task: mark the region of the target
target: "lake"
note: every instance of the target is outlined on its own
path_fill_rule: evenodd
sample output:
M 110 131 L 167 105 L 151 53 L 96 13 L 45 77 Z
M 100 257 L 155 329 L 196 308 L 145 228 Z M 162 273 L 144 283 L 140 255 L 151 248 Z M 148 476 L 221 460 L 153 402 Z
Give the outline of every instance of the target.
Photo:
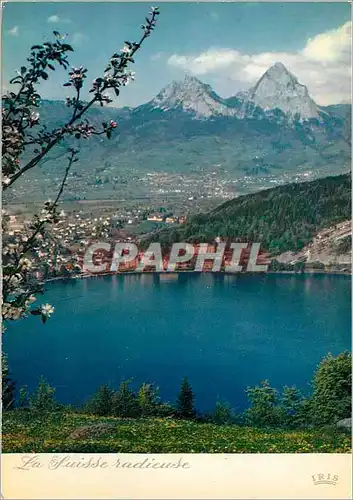
M 212 410 L 218 398 L 230 402 L 234 409 L 243 410 L 247 404 L 245 388 L 268 378 L 272 386 L 294 385 L 306 392 L 317 364 L 329 352 L 335 355 L 351 347 L 351 277 L 335 275 L 292 275 L 278 274 L 256 275 L 245 274 L 237 275 L 186 273 L 172 276 L 155 274 L 107 276 L 49 283 L 40 303 L 48 302 L 55 306 L 55 312 L 44 326 L 35 316 L 9 324 L 3 339 L 3 349 L 8 355 L 11 374 L 19 387 L 26 385 L 32 391 L 42 374 L 56 389 L 58 401 L 76 404 L 84 402 L 102 383 L 118 387 L 121 380 L 133 378 L 132 387 L 136 388 L 143 382 L 151 382 L 159 386 L 162 399 L 174 402 L 183 376 L 188 376 L 196 395 L 196 407 L 201 410 Z

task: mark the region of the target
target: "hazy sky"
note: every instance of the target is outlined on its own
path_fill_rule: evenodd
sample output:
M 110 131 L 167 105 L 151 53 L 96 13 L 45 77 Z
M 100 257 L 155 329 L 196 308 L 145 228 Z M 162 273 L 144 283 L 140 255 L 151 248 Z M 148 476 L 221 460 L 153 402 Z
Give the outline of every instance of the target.
M 210 85 L 222 96 L 227 97 L 254 84 L 267 68 L 276 61 L 282 61 L 308 88 L 314 99 L 320 104 L 332 104 L 350 99 L 350 77 L 351 10 L 348 3 L 319 3 L 156 3 L 161 12 L 156 30 L 147 41 L 135 58 L 136 81 L 124 89 L 116 105 L 134 106 L 148 101 L 172 80 L 182 78 L 186 72 L 193 74 Z M 125 40 L 136 41 L 140 34 L 139 27 L 149 9 L 149 3 L 56 3 L 21 3 L 5 4 L 3 16 L 3 85 L 8 88 L 8 81 L 25 61 L 30 46 L 50 38 L 53 30 L 68 34 L 68 41 L 76 49 L 70 60 L 73 65 L 84 65 L 89 69 L 88 81 L 101 75 L 110 56 L 124 45 Z M 66 79 L 64 70 L 57 70 L 40 90 L 44 98 L 63 99 L 69 92 L 61 86 Z

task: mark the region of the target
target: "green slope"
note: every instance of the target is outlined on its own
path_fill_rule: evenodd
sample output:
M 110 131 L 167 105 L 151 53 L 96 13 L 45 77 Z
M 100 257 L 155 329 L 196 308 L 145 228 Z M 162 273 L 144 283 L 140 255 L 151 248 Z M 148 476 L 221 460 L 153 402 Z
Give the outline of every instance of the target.
M 211 241 L 218 236 L 234 241 L 248 241 L 261 243 L 261 247 L 275 253 L 290 250 L 297 250 L 303 248 L 319 230 L 351 218 L 351 174 L 338 175 L 309 182 L 290 184 L 239 197 L 225 203 L 210 213 L 198 215 L 190 218 L 186 224 L 176 229 L 161 231 L 149 238 L 164 244 L 169 244 L 175 241 Z
M 2 445 L 4 453 L 214 453 L 350 453 L 350 435 L 331 429 L 314 429 L 292 430 L 274 429 L 264 430 L 248 427 L 241 427 L 234 425 L 220 425 L 196 423 L 191 421 L 154 418 L 140 420 L 97 417 L 76 413 L 53 413 L 46 416 L 18 410 L 3 413 Z M 70 433 L 81 428 L 82 437 L 74 439 Z

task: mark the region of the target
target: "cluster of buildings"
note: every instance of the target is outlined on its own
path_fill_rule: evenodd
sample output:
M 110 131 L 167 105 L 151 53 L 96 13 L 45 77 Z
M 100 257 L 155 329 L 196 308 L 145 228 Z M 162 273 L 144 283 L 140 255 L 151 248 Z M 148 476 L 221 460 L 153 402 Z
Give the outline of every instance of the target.
M 162 213 L 152 213 L 147 216 L 147 220 L 149 221 L 158 222 L 162 223 L 163 222 L 167 224 L 176 224 L 174 223 L 180 224 L 184 224 L 186 221 L 186 216 L 182 215 L 183 216 L 173 216 L 172 214 L 166 215 Z
M 82 212 L 66 214 L 63 210 L 60 214 L 60 218 L 58 223 L 46 226 L 46 232 L 43 238 L 38 239 L 32 252 L 33 272 L 37 279 L 46 279 L 69 274 L 77 270 L 78 264 L 82 270 L 82 257 L 86 248 L 94 241 L 134 241 L 135 237 L 125 233 L 124 228 L 129 224 L 137 224 L 143 220 L 156 221 L 168 224 L 181 224 L 186 222 L 186 216 L 175 216 L 171 213 L 153 212 L 149 214 L 139 209 L 136 213 L 132 210 L 115 215 L 93 216 Z M 31 217 L 22 215 L 10 215 L 7 234 L 12 238 L 16 238 L 20 235 L 30 235 Z M 102 258 L 98 253 L 95 258 L 100 262 Z
M 33 272 L 38 280 L 72 275 L 73 274 L 92 274 L 84 268 L 84 257 L 88 247 L 95 242 L 111 243 L 110 251 L 98 249 L 94 252 L 92 260 L 95 266 L 101 266 L 100 274 L 110 273 L 115 244 L 119 239 L 113 235 L 111 220 L 110 216 L 90 218 L 79 213 L 68 216 L 62 211 L 59 223 L 50 227 L 46 235 L 38 244 L 35 249 Z M 161 220 L 167 224 L 172 223 L 182 224 L 186 221 L 185 216 L 179 216 L 167 215 L 159 212 L 148 214 L 147 220 Z M 140 251 L 135 258 L 120 264 L 118 272 L 132 272 L 137 270 L 144 253 Z M 15 216 L 10 217 L 10 233 L 23 232 L 27 231 L 29 221 L 19 219 Z M 195 267 L 196 260 L 199 254 L 199 246 L 194 244 L 194 256 L 188 261 L 177 264 L 176 271 L 192 271 Z M 222 263 L 222 269 L 230 265 L 233 255 L 233 250 L 226 247 Z M 241 256 L 240 264 L 245 270 L 250 255 L 251 245 L 243 250 Z M 214 262 L 211 258 L 204 262 L 203 271 L 212 271 Z M 221 242 L 218 237 L 214 243 L 208 245 L 207 252 L 215 253 L 217 249 L 217 244 Z M 167 269 L 170 255 L 166 249 L 163 253 L 163 268 Z M 124 235 L 122 230 L 120 241 L 136 242 L 136 238 Z M 268 263 L 267 254 L 259 254 L 258 264 Z M 156 270 L 155 265 L 144 267 L 144 272 L 151 272 Z M 174 222 L 168 222 L 169 218 Z
M 80 214 L 69 217 L 63 212 L 61 212 L 59 222 L 52 225 L 47 225 L 43 234 L 36 237 L 35 245 L 31 249 L 28 256 L 31 260 L 31 270 L 37 279 L 46 279 L 65 275 L 69 275 L 72 271 L 79 272 L 78 265 L 78 254 L 94 239 L 104 240 L 110 237 L 110 233 L 109 229 L 110 225 L 109 218 L 101 217 L 94 218 L 84 217 Z M 15 241 L 19 238 L 30 237 L 33 231 L 30 227 L 32 222 L 31 218 L 22 216 L 10 215 L 8 223 L 7 237 Z

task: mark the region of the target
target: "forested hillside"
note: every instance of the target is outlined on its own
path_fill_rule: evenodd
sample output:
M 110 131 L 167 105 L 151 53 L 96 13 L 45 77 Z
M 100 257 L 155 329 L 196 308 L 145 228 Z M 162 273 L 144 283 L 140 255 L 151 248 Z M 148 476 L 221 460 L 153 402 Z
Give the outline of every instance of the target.
M 337 223 L 351 218 L 351 174 L 345 174 L 337 176 L 328 177 L 310 182 L 291 184 L 274 188 L 243 196 L 227 202 L 208 214 L 197 215 L 189 219 L 185 225 L 169 230 L 163 230 L 153 235 L 152 239 L 167 245 L 177 241 L 184 241 L 205 242 L 214 240 L 218 236 L 234 241 L 249 241 L 261 243 L 261 247 L 274 254 L 290 250 L 298 250 L 304 247 L 320 229 L 331 226 Z

